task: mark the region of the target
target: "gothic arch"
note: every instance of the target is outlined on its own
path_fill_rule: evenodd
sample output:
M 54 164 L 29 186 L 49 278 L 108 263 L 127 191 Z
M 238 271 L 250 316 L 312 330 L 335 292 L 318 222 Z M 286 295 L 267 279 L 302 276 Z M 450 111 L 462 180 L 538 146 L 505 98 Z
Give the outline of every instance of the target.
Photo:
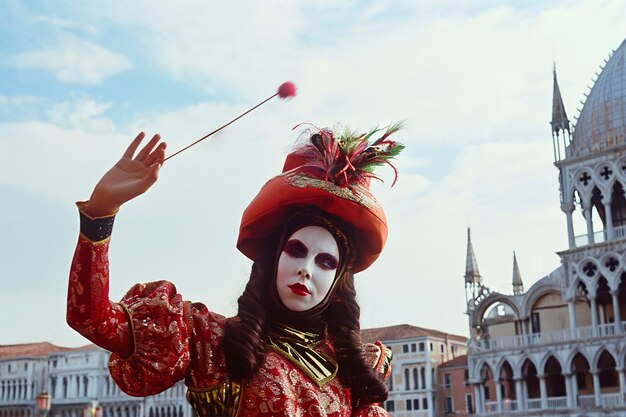
M 531 286 L 524 296 L 524 300 L 522 303 L 521 314 L 521 318 L 525 319 L 529 317 L 533 306 L 537 301 L 540 298 L 547 293 L 552 292 L 557 292 L 562 298 L 563 296 L 559 283 L 551 279 L 550 276 L 546 276 Z
M 561 363 L 555 355 L 550 355 L 546 360 L 542 371 L 545 376 L 547 392 L 548 397 L 562 397 L 566 396 L 566 388 L 565 379 L 563 375 L 563 367 Z
M 482 323 L 484 319 L 485 314 L 488 309 L 499 302 L 508 305 L 513 310 L 519 320 L 520 316 L 520 310 L 518 305 L 506 295 L 494 292 L 487 296 L 479 305 L 474 312 L 473 318 L 475 323 Z
M 598 363 L 600 359 L 600 358 L 604 353 L 605 352 L 609 355 L 610 355 L 613 361 L 617 364 L 617 356 L 613 350 L 604 344 L 602 344 L 598 350 L 594 353 L 592 360 L 590 363 L 592 367 L 592 369 L 598 370 Z
M 576 170 L 572 176 L 572 184 L 570 189 L 570 193 L 578 192 L 580 199 L 589 199 L 592 190 L 595 184 L 595 180 L 594 178 L 595 174 L 594 170 L 589 167 L 581 167 Z
M 617 363 L 614 356 L 607 350 L 603 349 L 597 359 L 596 369 L 599 371 L 600 387 L 603 392 L 606 388 L 607 391 L 619 390 L 619 376 L 616 370 L 617 366 Z
M 521 369 L 522 371 L 521 376 L 526 386 L 528 394 L 528 398 L 540 398 L 541 394 L 540 392 L 538 374 L 538 370 L 536 366 L 533 361 L 528 358 L 522 363 Z
M 534 364 L 534 362 L 532 358 L 526 353 L 524 353 L 522 357 L 516 363 L 513 368 L 514 374 L 516 378 L 520 378 L 522 377 L 523 369 L 522 371 L 523 366 L 526 361 L 529 361 Z
M 545 373 L 545 368 L 549 359 L 554 358 L 558 363 L 561 368 L 562 369 L 566 368 L 565 367 L 557 353 L 551 350 L 548 350 L 539 361 L 538 372 L 541 371 L 541 373 Z
M 515 381 L 515 377 L 513 369 L 509 361 L 505 360 L 501 365 L 498 375 L 498 380 L 500 381 L 502 393 L 502 400 L 511 399 L 516 399 Z
M 592 362 L 585 352 L 577 348 L 576 348 L 570 352 L 566 359 L 565 363 L 564 372 L 566 373 L 570 373 L 574 371 L 573 363 L 574 359 L 577 355 L 581 355 L 586 361 L 590 367 Z
M 509 367 L 510 367 L 514 377 L 518 375 L 517 370 L 518 372 L 518 367 L 516 366 L 517 364 L 512 361 L 510 357 L 508 357 L 502 356 L 494 367 L 493 369 L 496 375 L 500 376 L 503 370 L 503 368 L 507 363 Z

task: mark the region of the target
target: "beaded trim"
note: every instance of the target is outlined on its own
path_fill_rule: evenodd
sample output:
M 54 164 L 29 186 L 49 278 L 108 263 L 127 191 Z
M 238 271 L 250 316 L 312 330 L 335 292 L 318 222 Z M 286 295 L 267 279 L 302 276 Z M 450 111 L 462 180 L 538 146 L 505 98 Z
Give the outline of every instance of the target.
M 80 231 L 83 236 L 93 242 L 101 242 L 111 237 L 115 217 L 115 215 L 99 218 L 92 218 L 81 211 L 79 211 L 80 217 Z

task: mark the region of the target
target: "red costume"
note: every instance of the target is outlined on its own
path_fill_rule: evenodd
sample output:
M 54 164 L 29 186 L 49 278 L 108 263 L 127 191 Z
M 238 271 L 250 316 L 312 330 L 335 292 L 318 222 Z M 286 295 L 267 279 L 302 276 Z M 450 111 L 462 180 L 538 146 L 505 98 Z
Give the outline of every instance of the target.
M 275 331 L 270 329 L 265 340 L 268 347 L 263 363 L 257 372 L 248 378 L 238 381 L 229 379 L 224 351 L 225 317 L 210 311 L 204 304 L 184 301 L 171 282 L 162 281 L 134 285 L 119 303 L 109 301 L 109 269 L 108 252 L 113 216 L 93 220 L 81 212 L 81 233 L 71 267 L 67 311 L 67 322 L 92 342 L 112 352 L 109 367 L 112 376 L 120 388 L 129 395 L 144 396 L 159 393 L 184 378 L 188 389 L 187 397 L 198 417 L 221 416 L 290 416 L 334 416 L 338 417 L 383 416 L 388 414 L 376 404 L 352 407 L 350 391 L 337 376 L 337 364 L 334 349 L 326 334 L 319 335 L 284 326 Z M 382 249 L 386 235 L 386 223 L 381 209 L 365 188 L 360 187 L 360 197 L 337 198 L 336 193 L 331 192 L 334 200 L 340 200 L 340 205 L 323 207 L 327 212 L 351 210 L 345 204 L 354 205 L 363 210 L 363 196 L 377 222 L 370 217 L 353 223 L 358 230 L 360 225 L 376 238 L 365 241 L 369 247 L 363 247 L 353 266 L 354 270 L 361 270 L 370 265 Z M 238 246 L 249 257 L 256 247 L 254 240 L 264 238 L 259 226 L 268 229 L 284 215 L 274 207 L 275 219 L 268 218 L 267 197 L 263 190 L 245 211 Z M 390 352 L 379 343 L 364 345 L 366 360 L 382 380 L 390 374 Z M 312 187 L 317 191 L 319 187 L 306 183 L 293 184 L 294 173 L 286 163 L 285 173 L 268 182 L 264 188 L 275 187 L 277 178 L 287 186 L 300 190 Z M 278 205 L 288 206 L 289 202 L 276 199 Z M 309 172 L 300 178 L 311 177 Z

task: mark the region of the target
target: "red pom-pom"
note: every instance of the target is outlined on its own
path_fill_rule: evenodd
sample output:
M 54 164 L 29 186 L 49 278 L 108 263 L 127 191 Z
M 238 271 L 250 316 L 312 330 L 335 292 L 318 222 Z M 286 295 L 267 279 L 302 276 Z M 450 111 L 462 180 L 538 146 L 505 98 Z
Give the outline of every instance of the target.
M 278 89 L 278 94 L 281 99 L 286 99 L 284 98 L 292 97 L 296 95 L 296 87 L 294 83 L 290 82 L 286 82 L 282 84 L 281 84 Z

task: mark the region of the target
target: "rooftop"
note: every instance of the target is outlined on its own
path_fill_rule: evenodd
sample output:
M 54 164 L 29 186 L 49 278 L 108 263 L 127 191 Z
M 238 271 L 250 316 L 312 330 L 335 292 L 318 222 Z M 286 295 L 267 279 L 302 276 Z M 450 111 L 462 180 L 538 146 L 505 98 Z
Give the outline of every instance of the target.
M 64 347 L 59 346 L 46 342 L 41 342 L 37 343 L 18 344 L 10 345 L 0 345 L 0 359 L 6 359 L 24 357 L 46 357 L 53 353 L 58 352 L 85 350 L 92 349 L 96 345 L 88 345 L 76 348 Z
M 445 362 L 438 366 L 439 369 L 444 368 L 466 367 L 467 367 L 468 360 L 467 355 L 463 355 L 455 358 L 446 362 Z
M 460 342 L 467 343 L 467 337 L 450 334 L 436 330 L 419 327 L 406 324 L 385 327 L 366 329 L 361 329 L 361 337 L 364 342 L 385 341 L 403 340 L 421 337 L 428 337 L 440 339 L 448 339 Z
M 599 74 L 586 99 L 575 126 L 572 141 L 574 156 L 580 156 L 623 144 L 625 140 L 626 126 L 626 72 L 625 68 L 626 45 L 625 39 L 620 46 L 611 56 Z

